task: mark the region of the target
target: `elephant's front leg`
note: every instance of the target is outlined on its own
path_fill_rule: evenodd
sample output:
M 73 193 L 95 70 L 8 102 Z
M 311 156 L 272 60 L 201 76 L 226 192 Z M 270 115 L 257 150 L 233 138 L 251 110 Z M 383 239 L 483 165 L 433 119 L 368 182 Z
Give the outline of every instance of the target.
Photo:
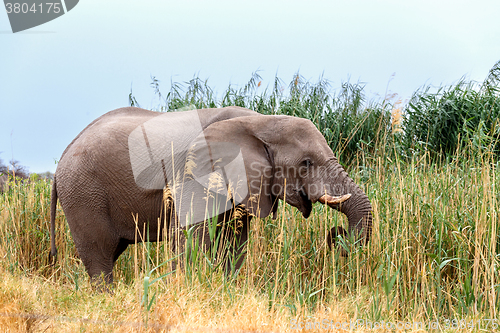
M 172 223 L 171 232 L 171 243 L 172 249 L 175 255 L 181 255 L 182 259 L 175 260 L 172 265 L 173 270 L 179 267 L 185 269 L 184 261 L 187 265 L 200 256 L 203 251 L 207 257 L 214 263 L 222 260 L 225 268 L 226 274 L 230 274 L 239 270 L 244 261 L 246 253 L 246 245 L 248 240 L 249 230 L 249 225 L 252 218 L 248 213 L 244 207 L 238 206 L 235 210 L 222 214 L 217 218 L 189 227 L 176 227 Z
M 208 228 L 205 223 L 200 223 L 188 226 L 181 226 L 180 222 L 177 216 L 174 204 L 174 200 L 170 189 L 167 185 L 163 190 L 163 198 L 164 210 L 169 218 L 170 223 L 169 226 L 168 236 L 171 246 L 172 251 L 177 258 L 172 261 L 172 270 L 176 270 L 178 268 L 182 270 L 185 268 L 185 262 L 188 263 L 193 259 L 193 249 L 197 249 L 199 251 L 207 251 L 210 245 Z
M 240 206 L 237 206 L 232 215 L 232 219 L 223 226 L 222 236 L 225 256 L 225 266 L 226 274 L 233 274 L 240 269 L 244 261 L 246 254 L 246 248 L 248 240 L 250 222 L 252 218 L 244 207 Z
M 182 270 L 200 254 L 209 250 L 210 246 L 210 235 L 206 223 L 200 223 L 196 225 L 185 227 L 176 226 L 172 224 L 170 231 L 171 248 L 175 256 L 179 256 L 180 257 L 172 262 L 172 269 L 174 270 L 178 268 Z

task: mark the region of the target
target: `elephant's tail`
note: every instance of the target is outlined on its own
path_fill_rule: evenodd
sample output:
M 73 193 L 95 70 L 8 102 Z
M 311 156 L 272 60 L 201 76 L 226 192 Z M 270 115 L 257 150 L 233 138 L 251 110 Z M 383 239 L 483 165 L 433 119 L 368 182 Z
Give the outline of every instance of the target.
M 51 247 L 50 253 L 49 256 L 49 263 L 54 264 L 56 260 L 57 254 L 57 250 L 55 240 L 55 223 L 57 203 L 58 198 L 57 194 L 56 183 L 56 177 L 54 174 L 54 178 L 52 186 L 51 199 L 51 218 L 50 223 L 51 223 L 50 227 Z

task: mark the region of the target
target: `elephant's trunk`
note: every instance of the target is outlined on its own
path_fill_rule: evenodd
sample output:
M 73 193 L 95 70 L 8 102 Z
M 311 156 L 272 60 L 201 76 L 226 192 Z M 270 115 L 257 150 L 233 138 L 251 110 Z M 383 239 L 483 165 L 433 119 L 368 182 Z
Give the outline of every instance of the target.
M 367 196 L 364 192 L 347 174 L 344 170 L 341 170 L 339 177 L 342 180 L 340 181 L 342 194 L 339 196 L 333 196 L 326 194 L 319 198 L 319 201 L 341 212 L 347 216 L 349 224 L 349 232 L 356 230 L 356 233 L 363 238 L 366 243 L 371 236 L 372 222 L 372 206 Z M 337 234 L 345 235 L 346 233 L 343 228 L 332 228 L 327 240 L 329 246 L 331 246 Z

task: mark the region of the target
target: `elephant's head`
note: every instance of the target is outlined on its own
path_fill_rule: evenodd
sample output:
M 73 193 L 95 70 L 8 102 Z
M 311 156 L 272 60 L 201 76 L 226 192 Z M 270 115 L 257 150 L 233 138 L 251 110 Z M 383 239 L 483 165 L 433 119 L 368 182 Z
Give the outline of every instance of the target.
M 313 203 L 320 202 L 344 213 L 348 218 L 350 230 L 355 230 L 367 241 L 371 233 L 372 215 L 370 202 L 363 190 L 349 177 L 337 160 L 324 138 L 311 121 L 305 119 L 287 116 L 252 116 L 225 120 L 211 125 L 204 130 L 204 137 L 209 146 L 219 143 L 235 143 L 241 150 L 244 162 L 248 187 L 248 194 L 242 202 L 254 216 L 265 217 L 272 213 L 276 217 L 277 199 L 283 200 L 299 209 L 306 218 L 310 215 Z M 329 237 L 330 241 L 337 232 L 346 233 L 340 228 L 331 230 Z

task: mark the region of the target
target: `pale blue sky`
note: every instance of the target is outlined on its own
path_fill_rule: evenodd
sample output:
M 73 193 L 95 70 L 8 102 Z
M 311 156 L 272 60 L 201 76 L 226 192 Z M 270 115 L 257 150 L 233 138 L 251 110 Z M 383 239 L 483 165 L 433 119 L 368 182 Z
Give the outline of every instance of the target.
M 314 82 L 322 75 L 331 81 L 334 89 L 346 80 L 366 82 L 366 93 L 383 95 L 389 82 L 389 90 L 405 98 L 424 84 L 441 85 L 452 84 L 464 76 L 482 82 L 490 69 L 500 58 L 500 0 L 455 1 L 428 0 L 382 1 L 371 0 L 329 1 L 156 1 L 81 0 L 75 8 L 60 18 L 23 32 L 12 34 L 6 12 L 0 7 L 0 153 L 0 158 L 7 162 L 13 157 L 34 172 L 55 171 L 54 159 L 59 159 L 66 146 L 92 120 L 110 110 L 127 105 L 131 84 L 138 100 L 144 108 L 153 106 L 153 91 L 150 87 L 151 75 L 158 77 L 163 91 L 168 91 L 171 81 L 187 81 L 195 75 L 209 79 L 209 84 L 221 93 L 229 84 L 244 85 L 254 71 L 260 70 L 264 86 L 272 84 L 275 73 L 287 83 L 298 70 L 305 78 Z

